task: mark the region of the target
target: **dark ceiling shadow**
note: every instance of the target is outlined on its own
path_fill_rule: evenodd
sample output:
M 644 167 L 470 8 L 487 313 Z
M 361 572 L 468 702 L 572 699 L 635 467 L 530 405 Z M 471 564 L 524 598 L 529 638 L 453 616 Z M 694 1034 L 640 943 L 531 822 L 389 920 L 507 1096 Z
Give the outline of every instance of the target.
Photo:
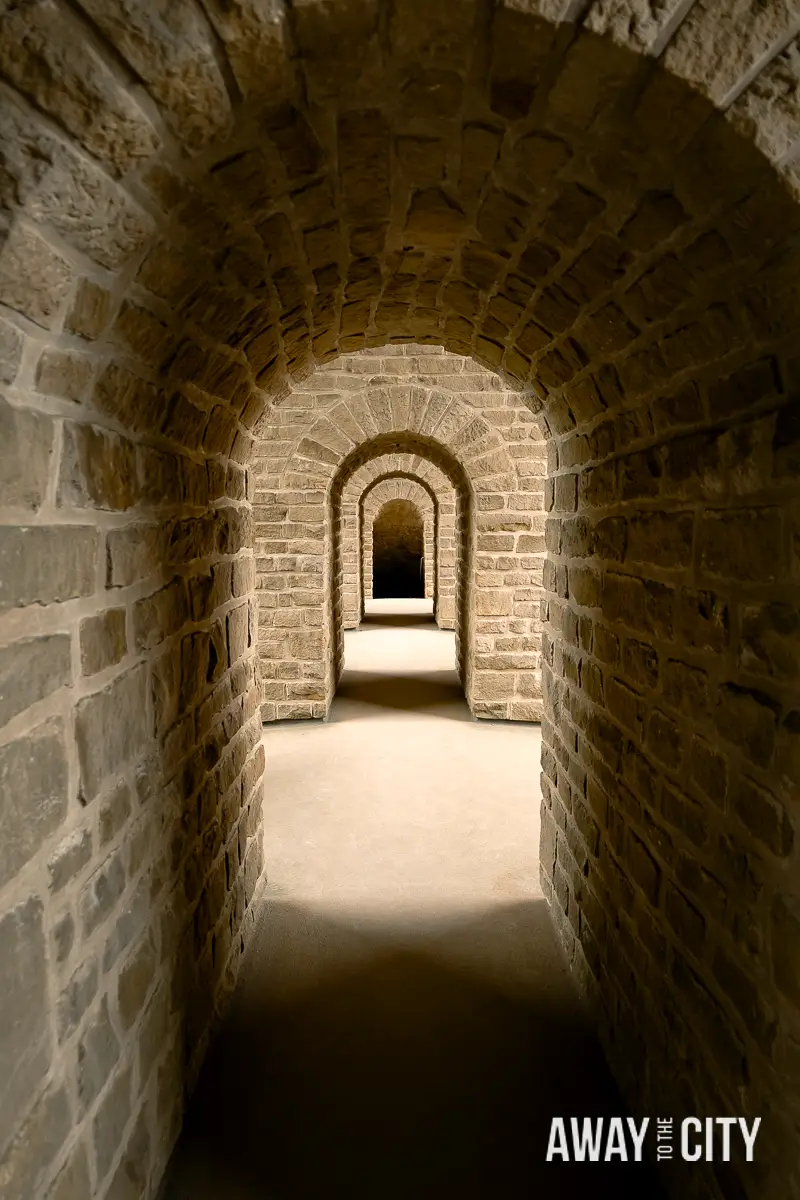
M 460 682 L 454 671 L 431 672 L 424 675 L 407 676 L 351 671 L 346 671 L 337 689 L 328 719 L 332 722 L 354 719 L 365 714 L 353 710 L 352 705 L 365 705 L 380 709 L 398 711 L 423 712 L 453 720 L 470 721 L 471 717 Z
M 558 950 L 544 901 L 533 901 L 494 910 L 435 934 L 388 927 L 367 933 L 290 904 L 270 903 L 225 1026 L 207 1062 L 160 1200 L 309 1200 L 526 1200 L 546 1195 L 565 1200 L 657 1200 L 661 1195 L 655 1173 L 648 1164 L 545 1162 L 552 1116 L 624 1116 L 626 1112 Z

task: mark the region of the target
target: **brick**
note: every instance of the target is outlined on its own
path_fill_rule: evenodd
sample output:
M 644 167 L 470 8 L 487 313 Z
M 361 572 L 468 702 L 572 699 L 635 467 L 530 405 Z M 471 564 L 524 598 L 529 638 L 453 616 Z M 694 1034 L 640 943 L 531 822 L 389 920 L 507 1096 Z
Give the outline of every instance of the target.
M 95 590 L 100 539 L 98 530 L 89 526 L 28 527 L 2 526 L 0 530 L 0 609 L 36 603 L 47 604 L 89 595 Z
M 65 634 L 55 634 L 49 636 L 25 639 L 14 643 L 0 650 L 0 727 L 33 704 L 44 699 L 59 688 L 72 682 L 70 637 Z
M 76 708 L 76 735 L 81 772 L 81 786 L 85 801 L 93 799 L 105 778 L 125 765 L 144 749 L 148 738 L 146 700 L 146 670 L 140 666 L 127 671 L 104 689 L 80 701 Z
M 49 1068 L 51 1059 L 51 1042 L 45 941 L 42 903 L 37 897 L 32 897 L 12 907 L 0 920 L 0 954 L 3 964 L 3 1021 L 0 1030 L 0 1126 L 9 1135 L 18 1128 Z
M 36 727 L 29 735 L 0 748 L 0 883 L 6 883 L 34 856 L 44 842 L 65 821 L 69 799 L 69 776 L 65 732 L 62 719 L 54 718 Z

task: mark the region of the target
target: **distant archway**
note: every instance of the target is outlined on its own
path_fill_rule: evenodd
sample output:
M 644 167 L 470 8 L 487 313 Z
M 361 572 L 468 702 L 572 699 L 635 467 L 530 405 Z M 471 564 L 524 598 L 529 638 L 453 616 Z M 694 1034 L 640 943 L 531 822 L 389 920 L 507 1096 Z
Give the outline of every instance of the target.
M 385 502 L 373 519 L 373 579 L 372 594 L 374 599 L 423 599 L 425 592 L 424 580 L 425 540 L 423 515 L 412 500 L 397 498 Z

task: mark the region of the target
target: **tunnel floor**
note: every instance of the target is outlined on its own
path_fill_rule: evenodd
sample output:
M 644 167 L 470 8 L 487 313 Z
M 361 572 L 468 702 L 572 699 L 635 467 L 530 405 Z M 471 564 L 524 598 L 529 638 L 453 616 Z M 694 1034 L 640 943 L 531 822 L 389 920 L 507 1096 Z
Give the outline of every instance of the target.
M 626 1115 L 557 945 L 538 881 L 539 726 L 471 721 L 454 668 L 454 636 L 435 627 L 427 600 L 372 601 L 362 628 L 346 635 L 346 668 L 328 722 L 266 727 L 265 838 L 268 899 L 224 1027 L 204 1068 L 161 1200 L 315 1200 L 330 1196 L 361 1200 L 517 1199 L 542 1195 L 623 1198 L 657 1195 L 649 1167 L 637 1164 L 545 1162 L 551 1118 Z

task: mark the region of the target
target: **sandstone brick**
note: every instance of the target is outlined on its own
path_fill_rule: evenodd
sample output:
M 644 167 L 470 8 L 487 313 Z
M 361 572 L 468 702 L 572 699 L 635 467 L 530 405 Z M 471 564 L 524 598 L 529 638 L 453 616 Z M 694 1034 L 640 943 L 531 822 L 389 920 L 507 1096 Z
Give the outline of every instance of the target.
M 103 1180 L 108 1172 L 122 1140 L 125 1128 L 131 1113 L 131 1072 L 129 1067 L 114 1077 L 102 1099 L 92 1122 L 95 1159 L 98 1179 Z
M 0 1034 L 0 1077 L 3 1081 L 0 1091 L 0 1127 L 9 1135 L 18 1128 L 46 1074 L 51 1060 L 51 1049 L 45 939 L 43 927 L 43 906 L 38 898 L 32 897 L 13 906 L 0 920 L 0 952 L 4 966 L 4 1017 Z
M 79 1103 L 84 1111 L 90 1106 L 104 1086 L 119 1059 L 120 1049 L 118 1038 L 113 1029 L 109 1015 L 107 997 L 103 998 L 93 1018 L 88 1025 L 78 1045 L 77 1057 L 78 1071 L 77 1078 Z
M 82 670 L 85 675 L 95 674 L 119 662 L 127 653 L 126 622 L 126 614 L 124 608 L 111 609 L 82 621 L 80 627 L 80 641 Z
M 53 894 L 60 891 L 91 861 L 92 851 L 92 834 L 84 828 L 72 832 L 58 845 L 48 861 L 49 885 Z
M 48 416 L 12 407 L 0 396 L 0 484 L 6 504 L 36 512 L 44 501 L 48 481 L 53 443 L 53 422 Z
M 7 1200 L 25 1200 L 40 1193 L 41 1181 L 66 1139 L 71 1129 L 71 1117 L 69 1101 L 65 1087 L 51 1087 L 40 1098 L 0 1164 L 0 1185 Z
M 24 639 L 0 650 L 0 726 L 31 705 L 43 699 L 60 687 L 71 683 L 71 662 L 70 639 L 68 635 L 57 634 L 44 637 Z
M 66 260 L 33 229 L 17 225 L 0 253 L 0 302 L 45 328 L 53 327 L 69 293 L 72 280 L 72 269 Z
M 110 857 L 94 872 L 81 892 L 79 905 L 84 936 L 88 937 L 106 918 L 115 907 L 124 891 L 126 882 L 125 871 L 119 851 Z
M 29 735 L 0 748 L 0 880 L 7 882 L 30 860 L 44 842 L 65 820 L 69 799 L 69 777 L 65 733 L 62 719 L 54 718 L 36 727 Z
M 58 998 L 57 1009 L 57 1027 L 59 1040 L 64 1041 L 75 1030 L 97 994 L 98 982 L 98 966 L 95 959 L 90 959 L 78 966 Z
M 144 748 L 147 739 L 146 672 L 143 666 L 131 668 L 103 690 L 81 700 L 76 707 L 76 736 L 81 772 L 81 786 L 85 801 L 93 799 L 106 776 L 122 767 Z
M 78 1143 L 72 1152 L 66 1164 L 59 1173 L 51 1189 L 47 1194 L 47 1200 L 81 1200 L 89 1194 L 90 1184 L 88 1161 L 85 1148 L 82 1143 Z
M 38 526 L 0 526 L 0 609 L 34 603 L 47 604 L 90 594 L 95 590 L 100 537 L 97 530 L 88 526 Z

